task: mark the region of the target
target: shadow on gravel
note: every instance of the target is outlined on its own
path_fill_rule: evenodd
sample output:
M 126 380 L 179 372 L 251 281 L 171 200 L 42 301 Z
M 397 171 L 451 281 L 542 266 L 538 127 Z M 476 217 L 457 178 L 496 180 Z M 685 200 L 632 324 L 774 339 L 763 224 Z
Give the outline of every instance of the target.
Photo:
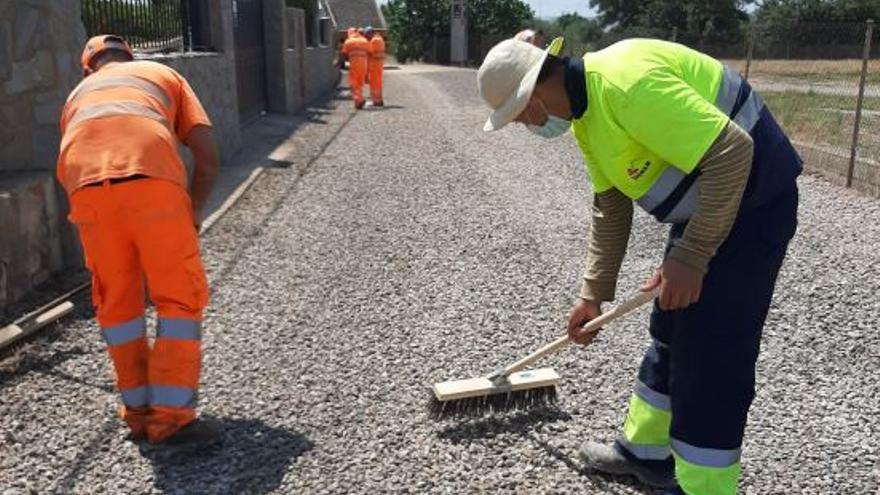
M 145 448 L 140 452 L 153 464 L 155 487 L 162 492 L 172 494 L 206 493 L 227 494 L 237 493 L 264 494 L 278 489 L 286 473 L 298 457 L 314 447 L 313 443 L 297 432 L 269 426 L 258 420 L 225 419 L 215 417 L 224 427 L 224 442 L 222 446 L 194 453 L 173 452 L 159 449 Z
M 540 408 L 525 412 L 474 420 L 465 420 L 455 425 L 445 428 L 438 433 L 438 437 L 454 444 L 462 444 L 494 437 L 500 434 L 511 433 L 526 435 L 537 426 L 544 424 L 570 420 L 571 416 L 563 411 L 553 408 Z
M 0 388 L 16 384 L 15 379 L 32 372 L 39 372 L 52 374 L 55 367 L 69 360 L 90 353 L 85 349 L 77 346 L 71 349 L 56 351 L 49 356 L 36 352 L 31 353 L 21 351 L 13 362 L 5 363 L 0 368 Z M 25 351 L 29 349 L 21 349 Z
M 399 105 L 393 105 L 387 104 L 380 107 L 370 106 L 366 107 L 364 111 L 371 112 L 382 112 L 390 110 L 395 110 L 406 109 L 406 107 Z
M 601 473 L 584 468 L 581 464 L 573 459 L 565 452 L 530 433 L 523 435 L 539 446 L 551 456 L 560 461 L 573 471 L 577 472 L 581 476 L 589 480 L 593 486 L 600 488 L 603 493 L 613 494 L 624 493 L 620 491 L 619 487 L 624 486 L 641 491 L 646 494 L 652 494 L 656 493 L 653 489 L 645 486 L 639 483 L 633 478 L 626 476 L 618 476 Z
M 585 469 L 581 464 L 564 451 L 539 438 L 532 432 L 539 426 L 573 419 L 568 413 L 554 408 L 541 408 L 522 413 L 461 422 L 438 432 L 438 437 L 454 444 L 463 444 L 492 438 L 501 434 L 513 433 L 533 442 L 551 456 L 563 463 L 570 469 L 589 481 L 591 485 L 600 489 L 602 493 L 613 494 L 621 494 L 623 486 L 648 494 L 657 493 L 652 489 L 640 484 L 635 479 L 625 476 L 614 476 Z

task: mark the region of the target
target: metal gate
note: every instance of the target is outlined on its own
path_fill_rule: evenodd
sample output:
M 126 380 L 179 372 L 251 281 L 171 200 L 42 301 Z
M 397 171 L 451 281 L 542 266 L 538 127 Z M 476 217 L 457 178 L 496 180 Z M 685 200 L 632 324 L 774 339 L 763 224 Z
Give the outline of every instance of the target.
M 267 107 L 266 75 L 263 24 L 263 11 L 262 6 L 263 0 L 233 0 L 233 13 L 237 90 L 240 123 L 246 123 L 258 117 Z

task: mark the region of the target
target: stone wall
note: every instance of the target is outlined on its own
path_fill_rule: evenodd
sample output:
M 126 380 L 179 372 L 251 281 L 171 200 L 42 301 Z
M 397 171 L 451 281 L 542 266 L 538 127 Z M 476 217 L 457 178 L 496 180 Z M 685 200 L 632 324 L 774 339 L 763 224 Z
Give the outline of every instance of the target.
M 302 9 L 286 8 L 279 0 L 265 0 L 264 7 L 266 48 L 269 103 L 270 111 L 285 113 L 294 113 L 311 101 L 323 95 L 336 86 L 339 76 L 339 70 L 334 65 L 335 47 L 321 45 L 313 47 L 306 46 L 306 14 Z M 276 15 L 279 11 L 284 15 Z
M 306 101 L 310 101 L 325 94 L 337 85 L 340 75 L 338 68 L 333 64 L 333 60 L 335 53 L 335 47 L 329 46 L 320 46 L 316 47 L 307 47 L 304 52 L 304 69 L 305 95 Z
M 200 100 L 213 124 L 220 151 L 221 158 L 224 162 L 229 160 L 241 146 L 240 130 L 238 116 L 234 58 L 222 53 L 187 53 L 185 54 L 174 54 L 157 57 L 149 57 L 149 59 L 165 64 L 179 72 L 188 81 Z
M 305 12 L 300 9 L 286 8 L 286 23 L 285 27 L 287 44 L 284 49 L 285 68 L 287 84 L 286 90 L 288 105 L 288 113 L 296 111 L 306 103 L 306 82 L 301 75 L 305 72 L 305 60 L 304 53 L 306 46 Z
M 53 178 L 60 137 L 58 119 L 67 94 L 81 80 L 80 51 L 86 39 L 82 23 L 70 21 L 80 19 L 80 2 L 76 0 L 29 0 L 25 1 L 0 1 L 0 234 L 0 309 L 20 298 L 36 286 L 68 268 L 79 266 L 81 257 L 73 229 L 66 220 L 67 206 L 65 195 Z
M 80 17 L 80 2 L 73 0 L 0 1 L 0 108 L 0 171 L 33 170 L 53 170 L 57 154 L 57 144 L 59 140 L 58 117 L 68 93 L 81 79 L 79 64 L 80 52 L 85 40 L 85 33 L 81 23 L 69 21 Z
M 0 322 L 4 319 L 3 309 L 55 275 L 82 267 L 82 258 L 75 232 L 67 220 L 67 196 L 53 178 L 60 138 L 58 119 L 67 95 L 82 78 L 79 57 L 87 36 L 81 22 L 81 0 L 0 0 Z M 334 47 L 324 46 L 308 48 L 305 42 L 305 16 L 301 10 L 286 8 L 284 0 L 263 0 L 269 111 L 280 113 L 296 113 L 307 103 L 331 90 L 338 80 L 338 71 L 333 65 Z M 208 25 L 212 53 L 177 53 L 136 57 L 151 59 L 174 68 L 186 78 L 197 93 L 213 123 L 223 162 L 229 162 L 241 146 L 237 91 L 232 0 L 209 0 Z M 184 151 L 187 164 L 191 166 L 191 157 Z

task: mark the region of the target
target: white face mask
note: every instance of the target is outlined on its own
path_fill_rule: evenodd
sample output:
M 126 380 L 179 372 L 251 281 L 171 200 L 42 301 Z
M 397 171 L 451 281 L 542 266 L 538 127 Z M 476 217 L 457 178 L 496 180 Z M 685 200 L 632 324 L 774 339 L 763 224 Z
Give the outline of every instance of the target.
M 540 99 L 537 99 L 538 102 L 547 117 L 545 124 L 541 126 L 530 124 L 526 126 L 532 133 L 548 139 L 556 138 L 564 134 L 570 129 L 571 123 L 570 121 L 557 117 L 549 113 Z

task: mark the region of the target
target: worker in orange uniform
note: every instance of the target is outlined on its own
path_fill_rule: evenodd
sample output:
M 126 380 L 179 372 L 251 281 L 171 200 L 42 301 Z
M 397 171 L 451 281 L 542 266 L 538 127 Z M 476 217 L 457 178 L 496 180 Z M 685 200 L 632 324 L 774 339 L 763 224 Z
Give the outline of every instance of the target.
M 375 32 L 372 27 L 365 28 L 365 35 L 369 43 L 369 83 L 370 95 L 374 106 L 379 107 L 385 106 L 382 94 L 383 78 L 383 71 L 385 56 L 385 42 L 381 35 Z
M 57 176 L 69 195 L 71 208 L 70 219 L 78 228 L 88 269 L 92 272 L 92 295 L 97 317 L 115 369 L 122 400 L 121 416 L 131 430 L 130 438 L 173 446 L 198 447 L 217 443 L 223 436 L 216 422 L 195 417 L 201 361 L 201 320 L 208 298 L 207 282 L 199 254 L 197 218 L 216 180 L 218 157 L 211 124 L 199 100 L 185 79 L 171 68 L 152 61 L 133 61 L 133 51 L 123 38 L 105 34 L 89 39 L 81 56 L 85 79 L 70 93 L 61 115 L 61 140 Z M 158 314 L 156 338 L 150 349 L 145 328 L 145 284 Z M 177 151 L 179 141 L 191 149 L 195 162 L 192 184 L 188 184 L 187 171 Z
M 349 60 L 349 82 L 352 91 L 355 108 L 359 109 L 363 108 L 365 104 L 365 100 L 363 96 L 363 86 L 368 67 L 369 45 L 368 41 L 362 36 L 358 32 L 356 28 L 348 28 L 347 37 L 343 45 L 342 52 Z

